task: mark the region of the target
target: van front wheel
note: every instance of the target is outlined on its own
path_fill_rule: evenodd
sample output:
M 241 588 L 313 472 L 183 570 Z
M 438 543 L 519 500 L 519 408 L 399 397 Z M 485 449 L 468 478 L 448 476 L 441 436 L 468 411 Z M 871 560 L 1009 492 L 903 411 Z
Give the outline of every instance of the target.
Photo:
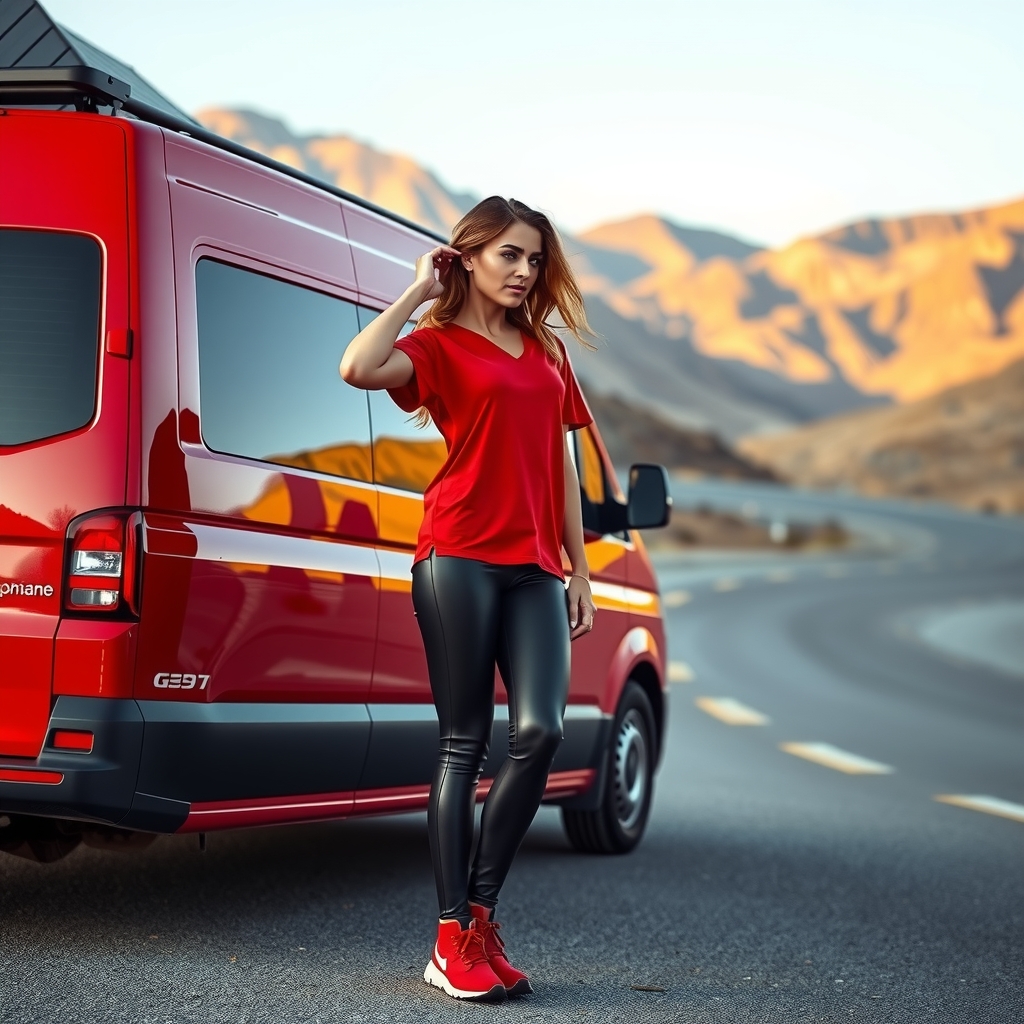
M 591 811 L 562 809 L 563 825 L 571 845 L 581 852 L 608 854 L 626 853 L 635 848 L 642 838 L 649 816 L 656 759 L 654 717 L 648 697 L 637 683 L 630 681 L 625 687 L 616 715 L 606 755 L 605 790 L 599 807 Z

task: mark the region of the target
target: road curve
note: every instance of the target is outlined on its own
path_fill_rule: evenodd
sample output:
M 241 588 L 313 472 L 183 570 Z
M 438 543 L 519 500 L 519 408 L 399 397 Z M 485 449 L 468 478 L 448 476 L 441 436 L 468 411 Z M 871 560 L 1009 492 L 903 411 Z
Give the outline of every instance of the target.
M 508 947 L 534 978 L 535 997 L 492 1009 L 458 1005 L 424 985 L 420 976 L 430 946 L 433 897 L 423 819 L 418 815 L 214 835 L 201 855 L 193 838 L 171 837 L 133 854 L 84 849 L 51 867 L 0 857 L 0 1019 L 6 1021 L 440 1021 L 468 1017 L 515 1021 L 872 1022 L 1013 1024 L 1024 1006 L 1024 825 L 1012 815 L 1024 802 L 1024 671 L 1015 671 L 1013 630 L 993 642 L 986 607 L 1011 616 L 1024 600 L 1024 523 L 935 507 L 814 495 L 757 485 L 679 485 L 677 502 L 707 501 L 774 518 L 842 518 L 863 540 L 844 554 L 675 555 L 658 557 L 675 678 L 669 733 L 649 834 L 635 854 L 620 858 L 586 857 L 569 851 L 553 809 L 542 809 L 510 877 L 502 908 Z M 941 623 L 972 618 L 951 648 Z M 976 656 L 995 643 L 1003 660 Z

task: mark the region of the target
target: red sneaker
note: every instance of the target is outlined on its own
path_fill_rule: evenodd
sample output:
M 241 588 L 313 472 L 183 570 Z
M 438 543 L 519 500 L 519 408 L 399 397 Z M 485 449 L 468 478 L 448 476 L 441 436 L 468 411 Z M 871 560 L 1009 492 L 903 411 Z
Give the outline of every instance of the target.
M 424 973 L 424 980 L 455 998 L 471 1000 L 490 1001 L 504 1000 L 506 993 L 505 986 L 490 965 L 484 946 L 484 936 L 474 919 L 466 929 L 462 929 L 458 921 L 439 922 L 438 934 L 433 953 Z
M 508 996 L 512 997 L 531 994 L 533 990 L 526 974 L 511 965 L 504 951 L 504 942 L 498 934 L 499 924 L 490 919 L 491 910 L 471 902 L 470 907 L 477 930 L 483 935 L 484 947 L 490 967 L 502 983 Z

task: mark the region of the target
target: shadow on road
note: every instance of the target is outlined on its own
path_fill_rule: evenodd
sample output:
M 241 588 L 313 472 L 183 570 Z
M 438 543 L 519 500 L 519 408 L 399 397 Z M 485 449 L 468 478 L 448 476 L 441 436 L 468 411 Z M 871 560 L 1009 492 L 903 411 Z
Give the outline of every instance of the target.
M 703 785 L 703 797 L 667 787 L 644 845 L 633 856 L 606 858 L 572 854 L 562 837 L 555 811 L 543 810 L 508 881 L 504 920 L 515 957 L 534 973 L 537 997 L 490 1011 L 506 1020 L 619 1020 L 630 1013 L 652 1021 L 914 1020 L 897 1009 L 959 1012 L 969 1004 L 977 1022 L 990 1018 L 984 1009 L 1020 995 L 1020 978 L 1011 976 L 1020 944 L 994 892 L 980 892 L 964 874 L 963 836 L 900 826 L 896 807 L 879 817 L 877 802 L 867 798 L 823 814 L 802 802 L 798 783 L 786 801 L 753 791 L 737 803 L 733 789 Z M 434 906 L 426 833 L 422 815 L 212 835 L 203 855 L 194 836 L 163 838 L 148 850 L 123 854 L 81 848 L 67 860 L 46 867 L 7 858 L 0 862 L 0 974 L 17 982 L 8 993 L 5 1020 L 447 1020 L 470 1012 L 425 987 L 419 977 L 431 943 Z M 986 874 L 986 849 L 975 847 L 975 866 Z M 877 827 L 864 829 L 862 814 L 870 809 Z M 726 815 L 719 798 L 733 792 L 733 805 Z

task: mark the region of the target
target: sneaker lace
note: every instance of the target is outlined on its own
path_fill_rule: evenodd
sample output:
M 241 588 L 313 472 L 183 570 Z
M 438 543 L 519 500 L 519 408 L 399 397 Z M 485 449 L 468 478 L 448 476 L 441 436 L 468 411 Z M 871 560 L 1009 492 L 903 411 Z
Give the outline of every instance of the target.
M 505 943 L 497 932 L 501 926 L 497 921 L 476 920 L 477 929 L 481 931 L 485 947 L 492 942 L 496 945 L 496 949 L 491 952 L 504 952 Z
M 461 931 L 455 941 L 456 953 L 467 967 L 471 967 L 478 963 L 487 962 L 487 957 L 484 942 L 484 934 L 475 927 L 478 922 L 473 922 L 469 927 Z

